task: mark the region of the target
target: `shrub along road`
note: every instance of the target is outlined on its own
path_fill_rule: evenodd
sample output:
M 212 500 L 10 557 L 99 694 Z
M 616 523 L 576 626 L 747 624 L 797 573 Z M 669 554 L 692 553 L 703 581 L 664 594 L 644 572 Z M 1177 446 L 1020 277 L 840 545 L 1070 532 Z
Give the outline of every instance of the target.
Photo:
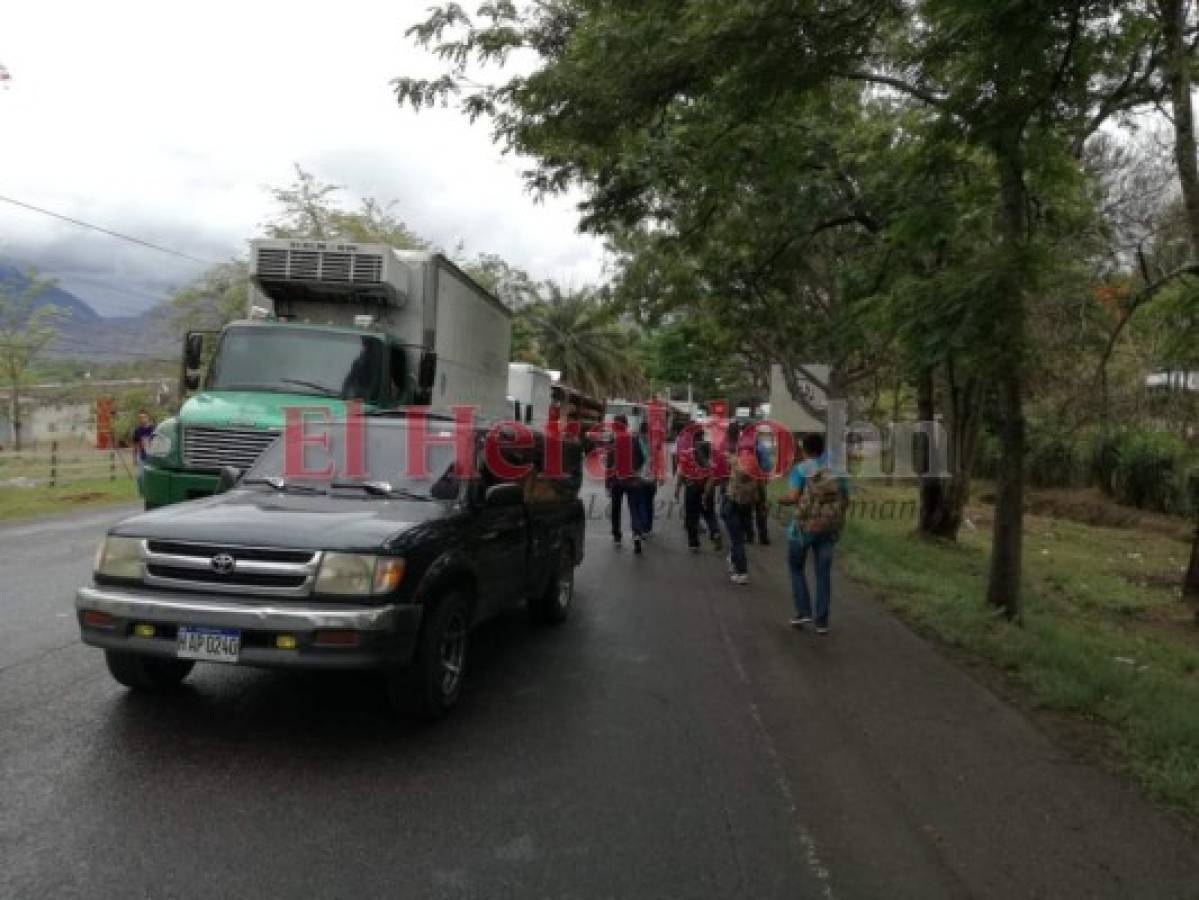
M 363 894 L 414 897 L 686 897 L 1194 896 L 1199 847 L 1192 835 L 1118 779 L 1074 761 L 1015 711 L 916 636 L 862 591 L 838 582 L 833 635 L 824 640 L 788 629 L 783 546 L 751 549 L 751 586 L 730 586 L 718 555 L 689 556 L 677 520 L 663 522 L 643 557 L 613 550 L 602 522 L 592 522 L 574 617 L 559 629 L 534 629 L 517 616 L 480 632 L 465 706 L 434 728 L 393 722 L 373 679 L 200 668 L 180 695 L 168 699 L 131 697 L 108 679 L 99 653 L 77 644 L 71 596 L 88 572 L 95 539 L 111 514 L 0 529 L 0 774 L 6 787 L 0 820 L 0 896 L 318 896 Z

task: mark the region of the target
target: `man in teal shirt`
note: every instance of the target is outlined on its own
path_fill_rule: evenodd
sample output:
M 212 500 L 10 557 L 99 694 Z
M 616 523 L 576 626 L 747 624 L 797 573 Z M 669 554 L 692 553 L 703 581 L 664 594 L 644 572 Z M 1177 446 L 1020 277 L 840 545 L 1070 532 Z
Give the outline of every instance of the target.
M 831 572 L 833 553 L 849 498 L 848 478 L 843 474 L 835 474 L 830 470 L 825 452 L 825 438 L 819 434 L 808 434 L 803 438 L 802 445 L 805 461 L 796 465 L 790 474 L 790 493 L 780 502 L 785 505 L 799 505 L 806 492 L 815 491 L 817 483 L 826 484 L 830 478 L 834 480 L 836 492 L 835 504 L 841 508 L 833 514 L 834 527 L 815 528 L 810 520 L 808 527 L 814 530 L 806 531 L 797 514 L 788 530 L 788 562 L 791 573 L 795 614 L 791 620 L 792 627 L 801 628 L 813 623 L 812 597 L 805 576 L 805 567 L 809 552 L 814 557 L 816 569 L 815 626 L 818 635 L 828 634 L 831 596 Z

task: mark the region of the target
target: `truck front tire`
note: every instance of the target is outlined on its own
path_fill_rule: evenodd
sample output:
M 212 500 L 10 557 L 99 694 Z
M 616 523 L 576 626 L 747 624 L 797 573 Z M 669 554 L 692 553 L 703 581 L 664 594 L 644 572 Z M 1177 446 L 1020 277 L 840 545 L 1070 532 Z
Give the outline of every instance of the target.
M 460 590 L 451 590 L 440 597 L 426 614 L 422 626 L 413 663 L 408 669 L 392 674 L 388 688 L 392 702 L 398 711 L 431 721 L 443 718 L 457 703 L 461 695 L 468 656 L 471 615 L 470 595 Z
M 185 660 L 165 659 L 109 649 L 104 651 L 106 663 L 112 677 L 121 684 L 134 690 L 151 692 L 164 691 L 177 687 L 187 676 L 195 666 L 193 661 Z

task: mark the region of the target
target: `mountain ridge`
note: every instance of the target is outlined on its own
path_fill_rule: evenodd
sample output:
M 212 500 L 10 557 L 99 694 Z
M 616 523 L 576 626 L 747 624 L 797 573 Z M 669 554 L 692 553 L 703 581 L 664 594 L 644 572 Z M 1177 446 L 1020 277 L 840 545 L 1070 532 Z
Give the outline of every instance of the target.
M 174 359 L 178 357 L 181 340 L 173 331 L 169 302 L 162 301 L 134 316 L 103 317 L 88 303 L 76 294 L 52 284 L 38 295 L 34 309 L 52 305 L 69 313 L 58 325 L 59 335 L 47 350 L 48 355 L 58 357 L 96 357 L 108 360 L 151 359 Z M 9 262 L 0 261 L 0 287 L 21 292 L 29 286 L 30 278 L 21 268 Z

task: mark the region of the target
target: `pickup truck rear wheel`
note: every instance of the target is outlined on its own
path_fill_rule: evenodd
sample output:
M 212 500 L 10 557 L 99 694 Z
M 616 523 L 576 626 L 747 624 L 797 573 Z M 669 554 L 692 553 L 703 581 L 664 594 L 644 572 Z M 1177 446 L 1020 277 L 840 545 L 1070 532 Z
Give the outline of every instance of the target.
M 194 667 L 194 661 L 157 658 L 115 650 L 105 650 L 105 660 L 110 673 L 115 680 L 131 689 L 145 691 L 163 691 L 176 687 L 184 680 Z
M 462 591 L 453 591 L 443 595 L 428 612 L 419 636 L 415 658 L 410 669 L 392 676 L 389 687 L 393 704 L 403 713 L 413 712 L 426 720 L 436 720 L 445 716 L 458 701 L 461 694 L 468 656 L 471 607 L 469 596 Z
M 556 624 L 565 620 L 569 614 L 573 602 L 574 588 L 575 560 L 573 549 L 569 543 L 563 542 L 559 552 L 556 567 L 543 593 L 530 604 L 533 615 L 542 622 Z

